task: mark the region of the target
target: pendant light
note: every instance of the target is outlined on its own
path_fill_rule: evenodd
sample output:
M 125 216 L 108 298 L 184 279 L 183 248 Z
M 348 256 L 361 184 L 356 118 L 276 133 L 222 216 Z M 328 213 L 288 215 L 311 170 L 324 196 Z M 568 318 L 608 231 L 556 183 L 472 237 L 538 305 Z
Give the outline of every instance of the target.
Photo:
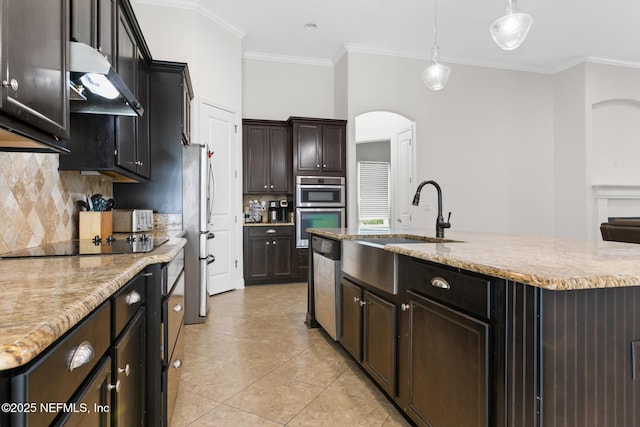
M 439 60 L 438 34 L 437 27 L 437 0 L 434 0 L 434 45 L 432 49 L 432 64 L 422 72 L 422 78 L 429 89 L 437 91 L 443 89 L 448 80 L 450 72 L 450 67 L 440 63 Z
M 490 27 L 490 32 L 495 42 L 504 50 L 513 50 L 519 47 L 526 37 L 534 19 L 529 14 L 517 12 L 516 0 L 506 0 L 506 8 L 505 15 L 495 20 Z

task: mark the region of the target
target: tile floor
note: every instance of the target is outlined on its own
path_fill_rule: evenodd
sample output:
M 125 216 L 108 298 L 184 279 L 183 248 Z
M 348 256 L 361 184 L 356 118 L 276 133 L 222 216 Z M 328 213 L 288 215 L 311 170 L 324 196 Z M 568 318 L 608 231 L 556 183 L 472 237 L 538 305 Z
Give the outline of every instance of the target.
M 306 284 L 287 284 L 283 285 L 255 286 L 211 297 L 210 314 L 207 324 L 185 326 L 185 351 L 184 369 L 172 425 L 176 427 L 187 426 L 328 426 L 409 426 L 396 409 L 348 357 L 342 348 L 320 329 L 307 329 L 303 322 L 306 312 Z

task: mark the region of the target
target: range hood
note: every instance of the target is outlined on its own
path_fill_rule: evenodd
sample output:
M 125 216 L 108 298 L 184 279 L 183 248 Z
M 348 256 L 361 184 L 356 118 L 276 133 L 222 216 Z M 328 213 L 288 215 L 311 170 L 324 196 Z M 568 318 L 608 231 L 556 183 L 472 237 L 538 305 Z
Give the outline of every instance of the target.
M 136 116 L 142 116 L 144 112 L 143 107 L 104 56 L 95 49 L 84 43 L 70 41 L 70 70 L 71 74 L 70 83 L 70 112 L 79 113 Z

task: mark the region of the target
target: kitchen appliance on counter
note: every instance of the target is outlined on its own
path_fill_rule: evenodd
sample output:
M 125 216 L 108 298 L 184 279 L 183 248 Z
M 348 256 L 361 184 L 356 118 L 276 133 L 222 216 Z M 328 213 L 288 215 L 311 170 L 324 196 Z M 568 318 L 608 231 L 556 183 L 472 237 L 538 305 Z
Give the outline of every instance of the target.
M 208 265 L 215 261 L 215 256 L 208 252 L 208 241 L 216 236 L 208 229 L 215 199 L 215 177 L 210 157 L 211 153 L 206 145 L 196 144 L 191 144 L 183 148 L 183 190 L 182 194 L 183 214 L 183 228 L 186 232 L 187 244 L 185 248 L 185 311 L 184 320 L 185 324 L 205 323 L 209 307 L 209 300 L 207 287 L 208 275 Z
M 165 237 L 160 238 L 143 235 L 131 235 L 125 238 L 114 238 L 112 235 L 105 239 L 96 238 L 92 239 L 73 240 L 58 242 L 12 252 L 0 255 L 0 258 L 52 257 L 57 256 L 111 255 L 122 254 L 144 253 L 150 252 L 164 243 L 169 239 Z
M 312 177 L 298 176 L 296 182 L 296 207 L 295 211 L 296 227 L 296 248 L 305 248 L 309 246 L 309 237 L 305 229 L 310 228 L 341 228 L 345 226 L 345 177 Z
M 154 226 L 153 211 L 149 209 L 113 209 L 112 214 L 112 231 L 118 233 L 135 233 L 139 232 L 152 231 Z
M 287 200 L 282 200 L 278 201 L 270 201 L 268 211 L 268 221 L 271 223 L 278 223 L 287 222 L 287 218 L 288 204 Z

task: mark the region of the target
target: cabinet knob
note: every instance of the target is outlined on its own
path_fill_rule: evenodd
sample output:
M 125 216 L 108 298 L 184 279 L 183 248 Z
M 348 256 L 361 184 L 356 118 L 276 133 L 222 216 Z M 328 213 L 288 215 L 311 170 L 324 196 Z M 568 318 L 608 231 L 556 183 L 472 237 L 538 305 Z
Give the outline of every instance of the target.
M 264 185 L 264 188 L 266 189 L 269 187 L 266 185 Z
M 126 364 L 125 368 L 118 368 L 118 373 L 120 374 L 124 373 L 127 378 L 130 374 L 130 365 L 128 364 Z
M 275 239 L 273 242 L 272 240 L 272 244 L 275 245 L 276 243 Z
M 320 166 L 320 164 L 317 164 L 316 167 L 319 168 Z
M 325 164 L 323 164 L 323 168 L 326 168 L 328 166 Z
M 181 359 L 177 359 L 173 362 L 172 366 L 176 369 L 179 369 L 182 365 L 182 361 Z
M 366 301 L 360 300 L 359 304 L 361 308 L 362 307 L 364 306 L 368 303 Z
M 71 372 L 75 369 L 85 365 L 93 359 L 94 355 L 94 349 L 88 341 L 82 341 L 79 345 L 72 350 L 69 355 L 67 365 L 69 372 Z
M 115 384 L 110 384 L 107 386 L 108 390 L 115 390 L 116 393 L 120 393 L 119 392 L 121 388 L 121 381 L 119 380 L 117 380 Z
M 11 79 L 10 81 L 4 80 L 3 79 L 2 86 L 5 87 L 11 87 L 12 90 L 17 91 L 19 86 L 18 81 L 15 79 Z
M 274 185 L 271 185 L 270 188 L 273 189 L 274 187 Z
M 358 297 L 354 297 L 354 303 L 358 303 L 359 302 L 359 298 Z
M 401 304 L 401 311 L 406 311 L 410 308 L 409 304 L 403 304 L 405 303 Z
M 135 290 L 131 292 L 125 297 L 125 300 L 126 304 L 130 305 L 134 305 L 140 302 L 141 300 L 141 295 Z
M 178 312 L 182 311 L 182 307 L 183 308 L 180 304 L 176 304 L 173 308 L 173 311 L 177 313 Z

